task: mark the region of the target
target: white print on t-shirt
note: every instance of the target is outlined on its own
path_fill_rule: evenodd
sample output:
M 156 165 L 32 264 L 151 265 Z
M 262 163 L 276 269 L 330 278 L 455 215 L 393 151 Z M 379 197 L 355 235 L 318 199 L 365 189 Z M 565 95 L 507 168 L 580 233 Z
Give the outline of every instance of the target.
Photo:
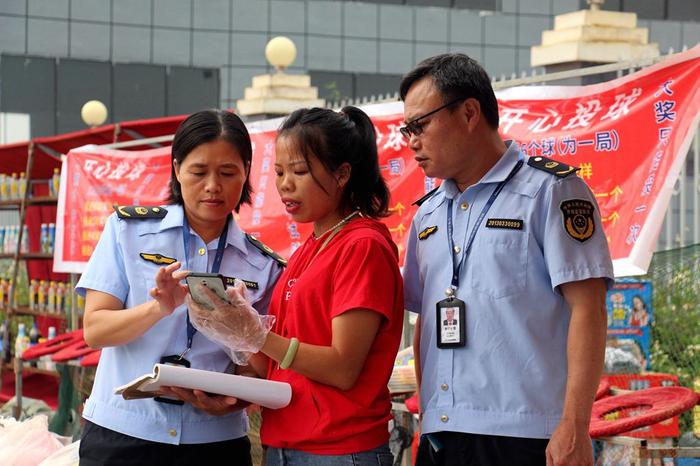
M 291 298 L 292 294 L 292 290 L 291 289 L 295 284 L 297 279 L 295 278 L 287 281 L 287 284 L 284 296 L 285 301 L 287 301 Z

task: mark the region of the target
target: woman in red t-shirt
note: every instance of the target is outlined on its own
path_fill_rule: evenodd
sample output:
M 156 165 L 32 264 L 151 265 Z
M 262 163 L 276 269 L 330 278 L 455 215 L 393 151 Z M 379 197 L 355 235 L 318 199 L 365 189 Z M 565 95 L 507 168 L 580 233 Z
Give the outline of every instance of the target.
M 275 164 L 276 186 L 287 211 L 295 222 L 313 223 L 313 234 L 293 254 L 275 289 L 269 309 L 277 320 L 268 334 L 256 313 L 242 306 L 229 306 L 221 315 L 226 315 L 226 338 L 217 337 L 233 349 L 241 349 L 240 342 L 259 351 L 251 360 L 251 364 L 262 377 L 291 384 L 292 396 L 289 406 L 276 410 L 264 409 L 261 436 L 262 443 L 267 446 L 266 465 L 334 465 L 338 464 L 391 465 L 394 461 L 388 447 L 391 404 L 387 385 L 401 337 L 403 314 L 402 281 L 398 266 L 398 253 L 387 227 L 376 219 L 387 215 L 389 191 L 380 173 L 374 127 L 367 114 L 354 107 L 345 107 L 340 112 L 317 108 L 297 110 L 286 119 L 278 133 Z M 211 320 L 213 315 L 191 303 L 190 311 L 195 325 L 200 317 Z

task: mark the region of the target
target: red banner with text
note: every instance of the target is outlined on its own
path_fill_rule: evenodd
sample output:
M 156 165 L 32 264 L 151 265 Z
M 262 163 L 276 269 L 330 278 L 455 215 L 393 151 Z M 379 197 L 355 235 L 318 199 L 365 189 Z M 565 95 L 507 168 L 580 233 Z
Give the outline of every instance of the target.
M 536 86 L 511 88 L 497 93 L 501 118 L 500 129 L 504 138 L 515 140 L 527 156 L 545 156 L 579 168 L 578 175 L 588 183 L 597 198 L 618 276 L 644 273 L 648 266 L 672 191 L 686 156 L 700 112 L 700 46 L 636 73 L 605 83 L 587 86 Z M 169 147 L 138 152 L 107 150 L 94 145 L 70 152 L 63 165 L 57 229 L 55 271 L 81 272 L 93 249 L 112 204 L 161 204 L 167 196 L 170 171 Z M 287 258 L 311 232 L 311 225 L 297 224 L 287 215 L 276 191 L 274 169 L 275 135 L 281 119 L 249 123 L 254 151 L 251 180 L 255 192 L 250 206 L 243 207 L 236 218 L 240 226 Z M 438 185 L 438 180 L 426 178 L 398 130 L 402 123 L 402 102 L 363 106 L 375 124 L 382 173 L 392 193 L 391 215 L 384 220 L 403 255 L 408 229 L 416 208 L 413 201 Z

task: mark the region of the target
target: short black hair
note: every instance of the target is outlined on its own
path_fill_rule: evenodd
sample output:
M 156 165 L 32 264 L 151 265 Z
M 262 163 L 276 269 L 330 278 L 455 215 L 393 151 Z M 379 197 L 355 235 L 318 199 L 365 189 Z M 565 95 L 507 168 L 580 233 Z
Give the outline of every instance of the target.
M 374 125 L 365 112 L 353 106 L 346 106 L 339 112 L 323 108 L 305 108 L 294 111 L 280 126 L 277 138 L 288 137 L 293 147 L 301 153 L 308 164 L 310 155 L 315 156 L 324 167 L 331 173 L 335 172 L 342 164 L 347 163 L 351 166 L 350 178 L 343 192 L 341 207 L 345 209 L 359 209 L 364 216 L 375 218 L 387 216 L 390 196 L 389 190 L 380 172 Z
M 174 137 L 171 151 L 171 166 L 170 195 L 168 199 L 170 203 L 182 204 L 183 202 L 180 184 L 175 175 L 174 165 L 172 161 L 177 161 L 180 165 L 192 151 L 200 145 L 222 139 L 228 142 L 237 149 L 245 166 L 248 170 L 248 175 L 244 183 L 241 198 L 235 208 L 236 213 L 242 204 L 251 204 L 252 190 L 249 179 L 252 160 L 252 146 L 249 134 L 242 120 L 235 114 L 226 110 L 210 109 L 197 112 L 187 117 L 179 126 Z
M 475 98 L 480 104 L 481 110 L 490 126 L 497 130 L 499 123 L 498 104 L 488 74 L 477 61 L 462 53 L 447 53 L 434 56 L 421 61 L 417 66 L 403 77 L 400 86 L 400 94 L 401 100 L 405 100 L 407 94 L 412 86 L 418 81 L 427 76 L 431 77 L 436 87 L 441 94 L 444 104 L 460 98 Z

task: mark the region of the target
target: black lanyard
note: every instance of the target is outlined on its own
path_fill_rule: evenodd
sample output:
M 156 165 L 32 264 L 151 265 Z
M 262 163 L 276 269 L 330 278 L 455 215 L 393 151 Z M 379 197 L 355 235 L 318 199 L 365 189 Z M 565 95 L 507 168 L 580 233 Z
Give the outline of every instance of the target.
M 454 248 L 452 215 L 453 199 L 448 199 L 447 214 L 447 229 L 448 243 L 453 266 L 453 271 L 451 283 L 451 289 L 456 290 L 459 285 L 459 274 L 462 264 L 466 259 L 469 254 L 478 229 L 488 211 L 504 187 L 513 177 L 523 165 L 523 160 L 518 160 L 518 162 L 508 175 L 505 180 L 499 183 L 491 195 L 476 221 L 468 239 L 462 260 L 457 261 Z
M 219 239 L 215 256 L 210 273 L 217 273 L 219 272 L 226 244 L 227 238 L 228 226 L 231 215 L 227 216 L 224 228 L 219 238 Z M 190 233 L 189 225 L 185 215 L 183 222 L 183 242 L 185 254 L 185 264 L 187 269 L 189 270 L 189 247 Z M 187 333 L 187 348 L 181 355 L 181 357 L 191 349 L 193 338 L 197 331 L 190 321 L 188 312 L 186 313 Z

